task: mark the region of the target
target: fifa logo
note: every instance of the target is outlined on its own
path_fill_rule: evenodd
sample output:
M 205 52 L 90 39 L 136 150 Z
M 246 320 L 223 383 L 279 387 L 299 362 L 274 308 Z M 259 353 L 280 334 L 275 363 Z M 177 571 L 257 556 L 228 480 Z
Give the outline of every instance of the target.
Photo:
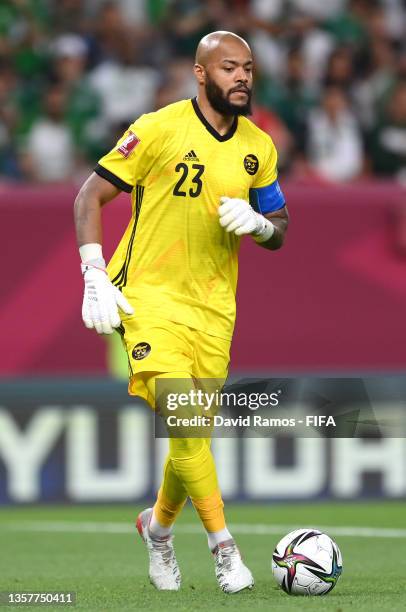
M 128 135 L 122 142 L 118 148 L 116 149 L 123 157 L 127 158 L 133 150 L 140 142 L 140 139 L 132 132 L 130 130 Z

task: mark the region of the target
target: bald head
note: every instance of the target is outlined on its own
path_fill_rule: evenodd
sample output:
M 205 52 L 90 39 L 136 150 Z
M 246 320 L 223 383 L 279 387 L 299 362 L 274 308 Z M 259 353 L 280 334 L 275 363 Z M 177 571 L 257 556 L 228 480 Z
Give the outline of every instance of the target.
M 194 71 L 198 86 L 198 102 L 205 107 L 210 107 L 223 116 L 243 115 L 250 114 L 251 93 L 253 78 L 253 62 L 250 48 L 246 41 L 236 34 L 225 31 L 216 31 L 205 36 L 199 43 L 196 53 L 196 62 L 194 66 Z
M 204 36 L 199 43 L 196 52 L 195 62 L 200 65 L 206 67 L 208 63 L 222 55 L 228 51 L 232 52 L 233 48 L 242 48 L 251 55 L 250 47 L 247 42 L 239 36 L 231 32 L 223 31 L 216 31 Z

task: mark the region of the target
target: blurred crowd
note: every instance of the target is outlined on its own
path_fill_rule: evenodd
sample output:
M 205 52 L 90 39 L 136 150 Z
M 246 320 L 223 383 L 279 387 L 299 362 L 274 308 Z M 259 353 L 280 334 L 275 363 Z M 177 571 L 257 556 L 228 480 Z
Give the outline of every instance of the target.
M 142 114 L 177 100 L 194 96 L 196 92 L 192 69 L 194 52 L 198 41 L 205 33 L 220 29 L 234 31 L 248 39 L 254 51 L 256 66 L 253 120 L 273 137 L 278 149 L 280 172 L 295 178 L 323 182 L 346 182 L 373 176 L 406 182 L 406 0 L 0 0 L 0 174 L 3 179 L 53 182 L 83 179 L 100 156 L 108 150 L 132 121 Z

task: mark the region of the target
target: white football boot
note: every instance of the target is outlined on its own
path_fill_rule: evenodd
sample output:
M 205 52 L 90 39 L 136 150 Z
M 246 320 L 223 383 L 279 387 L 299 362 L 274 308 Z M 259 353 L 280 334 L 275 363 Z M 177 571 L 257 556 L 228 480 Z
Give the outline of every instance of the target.
M 236 593 L 247 588 L 251 589 L 254 584 L 254 580 L 250 571 L 244 564 L 242 560 L 241 555 L 234 539 L 229 539 L 217 545 L 212 552 L 215 559 L 215 572 L 220 588 L 227 593 Z
M 148 508 L 139 514 L 136 524 L 137 529 L 147 548 L 149 555 L 149 574 L 150 582 L 159 590 L 179 590 L 181 583 L 181 576 L 178 564 L 176 558 L 173 545 L 173 536 L 168 536 L 164 538 L 151 538 L 149 531 L 149 526 L 152 514 L 152 508 Z

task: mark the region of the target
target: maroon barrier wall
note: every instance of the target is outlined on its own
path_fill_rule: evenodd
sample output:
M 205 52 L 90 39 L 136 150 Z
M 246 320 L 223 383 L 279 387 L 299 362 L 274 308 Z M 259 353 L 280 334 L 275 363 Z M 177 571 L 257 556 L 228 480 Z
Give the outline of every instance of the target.
M 283 185 L 292 218 L 288 239 L 282 251 L 272 253 L 258 247 L 249 239 L 244 239 L 241 251 L 237 325 L 232 354 L 232 365 L 235 370 L 293 371 L 300 370 L 385 370 L 403 369 L 406 365 L 406 262 L 395 253 L 389 216 L 397 202 L 406 197 L 399 187 L 382 183 L 333 188 Z M 77 189 L 73 187 L 29 187 L 0 185 L 0 193 L 2 269 L 0 315 L 1 344 L 0 371 L 1 375 L 88 373 L 105 373 L 105 344 L 96 334 L 85 329 L 81 321 L 82 282 L 73 231 L 72 204 Z M 128 195 L 122 195 L 118 200 L 106 207 L 104 214 L 105 252 L 110 255 L 130 215 Z

